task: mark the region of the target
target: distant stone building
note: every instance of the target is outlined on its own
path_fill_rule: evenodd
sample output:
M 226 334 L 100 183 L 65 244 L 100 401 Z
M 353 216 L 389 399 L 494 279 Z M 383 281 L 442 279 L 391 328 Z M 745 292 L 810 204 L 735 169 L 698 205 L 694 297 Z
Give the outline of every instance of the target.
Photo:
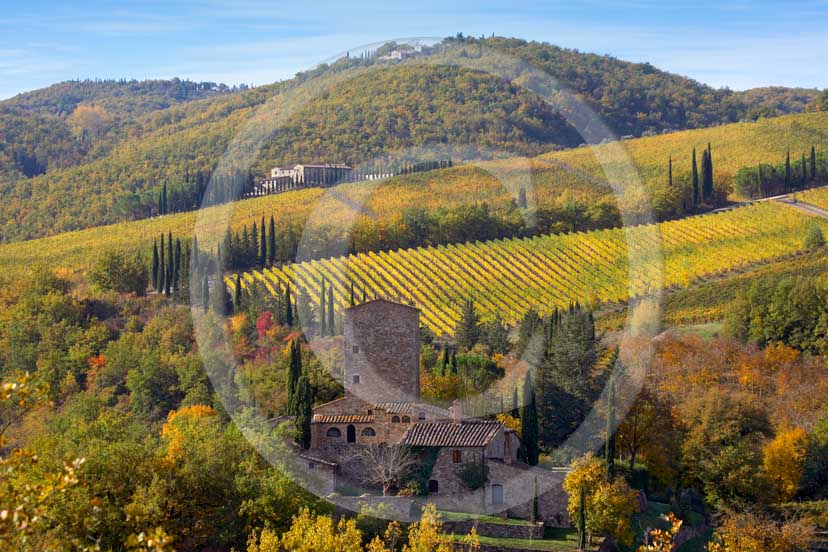
M 311 424 L 311 448 L 301 456 L 324 479 L 319 488 L 335 488 L 339 483 L 358 482 L 365 469 L 355 458 L 360 447 L 404 445 L 430 459 L 433 465 L 427 480 L 428 499 L 442 508 L 468 512 L 482 512 L 506 514 L 517 517 L 530 517 L 533 513 L 532 503 L 536 500 L 539 514 L 549 524 L 566 525 L 566 499 L 561 486 L 564 473 L 532 468 L 518 460 L 519 439 L 515 433 L 499 422 L 465 418 L 461 403 L 456 400 L 449 410 L 420 402 L 419 359 L 419 310 L 411 306 L 380 299 L 347 308 L 344 315 L 344 397 L 315 407 Z M 464 479 L 464 468 L 470 465 L 484 465 L 488 473 L 486 485 L 470 492 Z

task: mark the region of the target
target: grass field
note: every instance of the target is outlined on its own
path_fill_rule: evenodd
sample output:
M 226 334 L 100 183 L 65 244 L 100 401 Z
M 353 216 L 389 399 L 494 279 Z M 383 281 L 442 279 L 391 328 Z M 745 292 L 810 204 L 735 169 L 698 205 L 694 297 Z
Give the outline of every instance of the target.
M 296 264 L 284 268 L 247 272 L 241 282 L 245 287 L 258 280 L 273 291 L 289 282 L 293 290 L 307 295 L 315 306 L 323 278 L 332 285 L 338 309 L 348 305 L 352 283 L 359 298 L 364 289 L 368 298 L 383 297 L 408 301 L 421 308 L 423 322 L 439 335 L 453 333 L 464 300 L 472 296 L 484 320 L 498 314 L 508 322 L 517 322 L 530 307 L 544 315 L 575 302 L 590 304 L 620 302 L 661 288 L 684 287 L 699 279 L 799 252 L 810 216 L 794 208 L 775 202 L 764 202 L 722 213 L 662 223 L 653 226 L 580 233 L 365 254 Z M 659 259 L 664 258 L 662 275 Z M 630 258 L 636 261 L 631 271 Z

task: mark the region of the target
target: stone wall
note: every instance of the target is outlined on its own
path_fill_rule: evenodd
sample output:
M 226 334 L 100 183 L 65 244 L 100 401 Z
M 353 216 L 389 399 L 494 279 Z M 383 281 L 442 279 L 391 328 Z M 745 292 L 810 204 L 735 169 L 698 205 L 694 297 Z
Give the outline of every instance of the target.
M 544 523 L 522 524 L 514 524 L 483 522 L 473 519 L 462 521 L 448 521 L 444 522 L 444 531 L 456 534 L 468 534 L 474 527 L 480 536 L 499 538 L 542 539 L 544 534 Z
M 375 300 L 346 309 L 344 315 L 344 326 L 345 356 L 343 382 L 347 395 L 354 395 L 372 403 L 387 402 L 419 401 L 420 384 L 419 379 L 419 310 L 411 306 L 384 300 Z

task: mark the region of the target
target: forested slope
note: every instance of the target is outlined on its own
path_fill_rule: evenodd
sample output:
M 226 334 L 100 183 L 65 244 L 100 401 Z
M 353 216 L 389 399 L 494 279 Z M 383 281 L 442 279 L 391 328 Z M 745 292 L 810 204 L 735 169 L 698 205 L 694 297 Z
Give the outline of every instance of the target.
M 256 109 L 266 101 L 311 79 L 374 65 L 375 59 L 345 58 L 278 84 L 233 92 L 214 84 L 177 81 L 65 83 L 0 102 L 0 190 L 5 200 L 0 208 L 0 240 L 13 241 L 152 215 L 158 192 L 165 181 L 173 189 L 193 186 L 184 177 L 211 172 L 229 142 Z M 460 145 L 525 155 L 576 145 L 583 139 L 554 110 L 521 88 L 525 75 L 515 75 L 513 82 L 455 67 L 415 63 L 384 65 L 379 72 L 356 76 L 306 104 L 263 149 L 253 169 L 261 175 L 271 164 L 316 161 L 346 161 L 357 164 L 384 153 L 420 145 Z M 499 38 L 484 39 L 448 39 L 436 48 L 459 48 L 470 57 L 488 48 L 519 58 L 550 73 L 560 85 L 580 95 L 618 135 L 660 132 L 668 129 L 695 128 L 740 120 L 757 106 L 775 105 L 773 113 L 798 110 L 816 91 L 785 93 L 785 89 L 751 95 L 721 90 L 652 67 L 534 42 Z

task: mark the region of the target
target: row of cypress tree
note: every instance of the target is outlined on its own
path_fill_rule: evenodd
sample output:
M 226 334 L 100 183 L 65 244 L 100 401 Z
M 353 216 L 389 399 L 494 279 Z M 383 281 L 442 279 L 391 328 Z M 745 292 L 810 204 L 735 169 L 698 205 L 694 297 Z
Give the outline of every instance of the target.
M 690 177 L 691 185 L 691 194 L 690 201 L 692 206 L 697 206 L 702 204 L 711 202 L 714 198 L 714 176 L 713 169 L 712 148 L 709 142 L 707 148 L 702 151 L 701 166 L 700 168 L 697 159 L 697 151 L 695 147 L 692 149 L 691 160 L 691 173 Z M 668 159 L 668 187 L 674 187 L 672 155 Z

